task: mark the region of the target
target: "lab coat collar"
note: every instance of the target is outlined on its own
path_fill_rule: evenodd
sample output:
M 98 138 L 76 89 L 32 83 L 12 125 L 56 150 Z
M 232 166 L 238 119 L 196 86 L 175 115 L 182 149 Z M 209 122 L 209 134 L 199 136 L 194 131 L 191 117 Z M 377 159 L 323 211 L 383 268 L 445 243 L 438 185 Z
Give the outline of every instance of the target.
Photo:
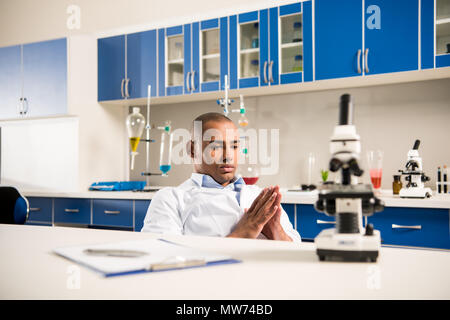
M 206 176 L 203 174 L 194 172 L 191 176 L 191 180 L 194 181 L 195 184 L 200 187 L 203 187 L 204 176 Z M 241 176 L 239 175 L 238 174 L 232 181 L 232 182 L 235 186 L 235 188 L 238 187 L 243 187 L 241 186 L 246 184 L 245 183 Z

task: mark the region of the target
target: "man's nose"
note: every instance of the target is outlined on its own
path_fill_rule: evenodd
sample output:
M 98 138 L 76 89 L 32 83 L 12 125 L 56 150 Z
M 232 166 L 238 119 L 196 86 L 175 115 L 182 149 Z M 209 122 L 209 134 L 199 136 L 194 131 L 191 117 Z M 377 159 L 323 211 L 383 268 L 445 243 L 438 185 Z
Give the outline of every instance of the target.
M 232 147 L 228 147 L 228 146 L 224 148 L 223 156 L 222 154 L 223 159 L 222 159 L 224 163 L 232 163 L 234 159 L 234 151 L 235 151 Z

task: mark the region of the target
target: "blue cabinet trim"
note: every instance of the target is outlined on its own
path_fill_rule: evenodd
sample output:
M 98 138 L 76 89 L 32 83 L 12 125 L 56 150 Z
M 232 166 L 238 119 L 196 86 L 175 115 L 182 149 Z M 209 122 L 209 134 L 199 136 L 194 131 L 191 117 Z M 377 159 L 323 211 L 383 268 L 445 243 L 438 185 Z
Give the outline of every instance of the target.
M 434 68 L 434 0 L 421 0 L 420 5 L 421 3 L 420 13 L 421 11 L 421 33 L 421 68 L 423 69 Z
M 165 80 L 165 29 L 159 29 L 158 32 L 158 58 L 159 56 L 158 63 L 158 93 L 161 97 L 166 95 Z
M 184 79 L 188 79 L 188 72 L 192 72 L 192 68 L 191 63 L 192 58 L 191 53 L 192 55 L 191 46 L 191 24 L 188 24 L 184 25 L 184 75 Z M 188 89 L 186 81 L 184 81 L 184 93 L 189 95 L 190 91 Z
M 446 67 L 450 66 L 450 54 L 446 54 L 444 55 L 440 55 L 436 56 L 436 67 Z
M 219 89 L 219 82 L 217 81 L 213 82 L 205 82 L 201 84 L 201 91 L 203 92 L 218 91 Z
M 278 85 L 280 81 L 279 68 L 279 20 L 278 7 L 269 9 L 269 29 L 270 33 L 269 38 L 269 45 L 270 61 L 273 63 L 272 68 L 272 80 L 271 85 Z
M 229 75 L 228 64 L 229 57 L 228 54 L 228 17 L 224 17 L 220 19 L 220 52 L 220 89 L 223 89 L 224 85 L 224 81 L 225 75 Z M 230 81 L 230 77 L 228 77 L 228 81 Z M 227 83 L 230 85 L 230 82 Z
M 229 21 L 229 33 L 230 37 L 229 44 L 230 49 L 229 56 L 229 60 L 230 64 L 229 69 L 229 83 L 230 89 L 238 89 L 238 69 L 237 64 L 238 54 L 237 31 L 237 17 L 235 14 L 234 16 L 230 16 Z M 221 89 L 224 89 L 222 83 Z
M 303 63 L 304 81 L 306 82 L 313 81 L 313 48 L 312 25 L 313 25 L 312 20 L 312 6 L 311 1 L 307 1 L 302 3 L 303 7 Z
M 166 34 L 169 38 L 169 36 L 179 35 L 183 33 L 183 26 L 179 25 L 181 26 L 168 27 L 166 30 Z
M 197 22 L 192 24 L 192 69 L 194 72 L 194 85 L 195 89 L 191 92 L 195 93 L 200 92 L 200 88 L 199 84 L 200 80 L 200 30 L 200 24 Z
M 280 6 L 280 16 L 282 16 L 297 13 L 301 13 L 301 3 L 299 2 L 297 3 L 290 4 L 288 5 Z
M 183 93 L 183 86 L 173 86 L 171 87 L 167 87 L 166 90 L 167 92 L 167 96 L 180 95 L 184 94 Z
M 239 88 L 243 88 L 256 87 L 258 86 L 259 78 L 255 77 L 253 78 L 249 78 L 239 79 Z
M 209 20 L 201 21 L 201 30 L 205 30 L 209 29 L 218 28 L 219 22 L 219 20 L 217 19 L 211 19 Z
M 295 72 L 297 73 L 293 73 L 281 74 L 281 84 L 288 84 L 293 83 L 302 82 L 302 72 Z
M 239 14 L 239 20 L 238 20 L 240 24 L 250 22 L 259 20 L 258 19 L 258 11 L 252 11 L 254 12 L 249 12 L 241 14 Z

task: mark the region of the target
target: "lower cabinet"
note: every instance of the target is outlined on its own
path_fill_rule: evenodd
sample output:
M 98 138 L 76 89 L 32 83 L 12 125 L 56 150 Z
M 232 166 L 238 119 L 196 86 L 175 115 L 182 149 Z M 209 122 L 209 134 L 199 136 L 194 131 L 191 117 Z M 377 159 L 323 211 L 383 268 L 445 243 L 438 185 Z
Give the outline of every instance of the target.
M 143 226 L 145 217 L 149 206 L 151 201 L 147 200 L 135 200 L 135 212 L 134 227 L 134 231 L 140 232 Z
M 384 211 L 376 214 L 368 218 L 368 222 L 373 224 L 375 228 L 381 232 L 382 244 L 399 245 L 424 247 L 450 249 L 449 216 L 449 209 L 419 208 L 387 207 Z
M 122 200 L 100 199 L 93 199 L 92 224 L 96 226 L 130 227 L 128 228 L 133 228 L 133 200 Z
M 29 203 L 29 215 L 26 224 L 35 225 L 52 225 L 52 217 L 53 203 L 52 205 L 53 198 L 26 197 Z
M 449 209 L 420 208 L 394 207 L 386 207 L 383 211 L 372 216 L 368 217 L 368 223 L 372 223 L 375 229 L 380 231 L 382 241 L 382 245 L 391 245 L 410 246 L 431 248 L 450 249 L 450 232 Z M 335 218 L 316 211 L 313 205 L 298 204 L 296 211 L 297 230 L 300 234 L 303 240 L 312 241 L 323 229 L 335 226 Z
M 54 198 L 54 223 L 61 223 L 78 224 L 89 225 L 91 222 L 91 199 L 67 198 Z

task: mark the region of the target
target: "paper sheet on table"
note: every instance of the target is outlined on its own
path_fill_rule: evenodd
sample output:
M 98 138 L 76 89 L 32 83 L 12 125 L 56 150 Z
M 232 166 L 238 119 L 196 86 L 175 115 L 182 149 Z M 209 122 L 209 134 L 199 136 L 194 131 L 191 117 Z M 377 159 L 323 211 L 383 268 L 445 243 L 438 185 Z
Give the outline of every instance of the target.
M 210 264 L 229 263 L 240 262 L 233 259 L 229 256 L 207 252 L 183 246 L 161 239 L 145 239 L 147 240 L 132 241 L 102 244 L 77 246 L 56 248 L 53 251 L 57 254 L 90 268 L 107 276 L 131 273 L 150 271 L 149 269 L 152 265 L 163 263 L 177 257 L 181 257 L 187 260 L 204 260 L 206 265 Z M 102 256 L 90 255 L 83 252 L 87 249 L 103 249 L 143 251 L 149 254 L 139 257 L 124 257 Z

